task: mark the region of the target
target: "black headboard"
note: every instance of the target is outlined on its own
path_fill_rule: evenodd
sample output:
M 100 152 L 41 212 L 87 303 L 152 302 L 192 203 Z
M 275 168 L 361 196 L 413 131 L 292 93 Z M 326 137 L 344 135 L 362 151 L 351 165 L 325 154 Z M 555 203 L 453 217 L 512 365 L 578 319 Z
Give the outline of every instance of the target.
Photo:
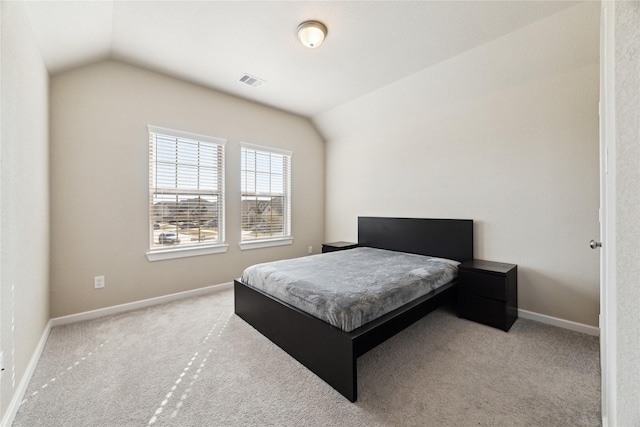
M 374 217 L 358 217 L 358 246 L 364 246 L 445 258 L 462 262 L 473 259 L 473 220 L 441 219 L 397 218 Z

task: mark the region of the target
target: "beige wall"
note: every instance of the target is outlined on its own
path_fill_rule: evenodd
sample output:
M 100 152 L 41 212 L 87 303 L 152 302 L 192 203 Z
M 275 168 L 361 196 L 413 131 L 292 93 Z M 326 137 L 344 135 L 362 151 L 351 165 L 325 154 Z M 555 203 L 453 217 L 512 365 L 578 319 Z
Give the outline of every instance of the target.
M 616 422 L 621 426 L 640 426 L 640 408 L 638 401 L 640 394 L 640 312 L 637 307 L 640 299 L 640 97 L 640 2 L 618 1 L 615 8 L 615 71 L 616 157 L 616 210 L 615 214 L 616 232 L 616 287 L 614 293 L 617 294 L 616 332 L 617 384 L 616 390 L 617 410 Z
M 5 371 L 1 374 L 0 399 L 0 417 L 4 418 L 11 400 L 16 398 L 16 393 L 49 319 L 49 235 L 48 90 L 49 78 L 38 49 L 35 45 L 22 3 L 1 1 L 1 83 L 0 208 L 0 346 L 4 354 Z
M 598 236 L 598 197 L 599 3 L 589 1 L 557 14 L 314 118 L 316 124 L 326 140 L 326 240 L 357 240 L 356 217 L 364 215 L 475 219 L 475 258 L 515 263 L 519 266 L 519 308 L 588 325 L 598 326 L 599 298 L 598 253 L 588 248 L 589 240 Z
M 239 276 L 245 267 L 258 262 L 306 255 L 308 246 L 313 245 L 315 254 L 319 252 L 324 234 L 324 145 L 311 123 L 305 119 L 131 66 L 108 61 L 52 76 L 51 88 L 51 316 L 55 317 L 228 282 Z M 148 204 L 148 139 L 147 128 L 148 124 L 226 139 L 226 234 L 229 247 L 227 253 L 152 262 L 144 254 L 149 249 Z M 241 251 L 238 246 L 240 234 L 240 142 L 276 147 L 292 151 L 292 225 L 293 245 Z M 104 274 L 106 281 L 105 289 L 93 290 L 93 277 Z

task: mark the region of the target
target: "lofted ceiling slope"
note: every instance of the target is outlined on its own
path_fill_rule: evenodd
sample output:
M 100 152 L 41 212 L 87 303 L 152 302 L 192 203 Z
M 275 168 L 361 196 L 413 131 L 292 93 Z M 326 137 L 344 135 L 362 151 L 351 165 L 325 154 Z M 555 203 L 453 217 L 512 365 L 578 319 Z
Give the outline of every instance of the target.
M 173 76 L 220 91 L 307 117 L 315 116 L 399 80 L 572 6 L 578 2 L 552 1 L 193 1 L 54 1 L 25 1 L 25 8 L 48 70 L 53 74 L 100 60 L 111 58 Z M 328 38 L 318 49 L 307 49 L 297 41 L 295 30 L 304 20 L 319 20 L 328 27 Z M 267 82 L 256 89 L 238 82 L 245 72 Z

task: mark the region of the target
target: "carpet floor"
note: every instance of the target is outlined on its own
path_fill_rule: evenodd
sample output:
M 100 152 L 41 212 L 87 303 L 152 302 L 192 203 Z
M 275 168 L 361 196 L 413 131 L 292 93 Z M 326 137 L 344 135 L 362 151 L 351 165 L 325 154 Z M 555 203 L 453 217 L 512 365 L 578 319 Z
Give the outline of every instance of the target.
M 350 402 L 233 313 L 233 290 L 228 288 L 202 296 L 53 328 L 13 424 L 14 427 L 58 426 L 450 426 L 601 426 L 599 348 L 598 338 L 519 318 L 508 333 L 457 317 L 450 307 L 440 308 L 358 359 L 358 402 Z

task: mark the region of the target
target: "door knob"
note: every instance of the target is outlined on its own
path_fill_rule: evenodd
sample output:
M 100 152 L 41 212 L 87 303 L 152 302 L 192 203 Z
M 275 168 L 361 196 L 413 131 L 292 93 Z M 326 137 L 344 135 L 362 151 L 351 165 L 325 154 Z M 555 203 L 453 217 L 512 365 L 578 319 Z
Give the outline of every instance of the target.
M 602 246 L 602 243 L 600 242 L 598 242 L 592 239 L 589 244 L 592 249 L 595 249 Z

